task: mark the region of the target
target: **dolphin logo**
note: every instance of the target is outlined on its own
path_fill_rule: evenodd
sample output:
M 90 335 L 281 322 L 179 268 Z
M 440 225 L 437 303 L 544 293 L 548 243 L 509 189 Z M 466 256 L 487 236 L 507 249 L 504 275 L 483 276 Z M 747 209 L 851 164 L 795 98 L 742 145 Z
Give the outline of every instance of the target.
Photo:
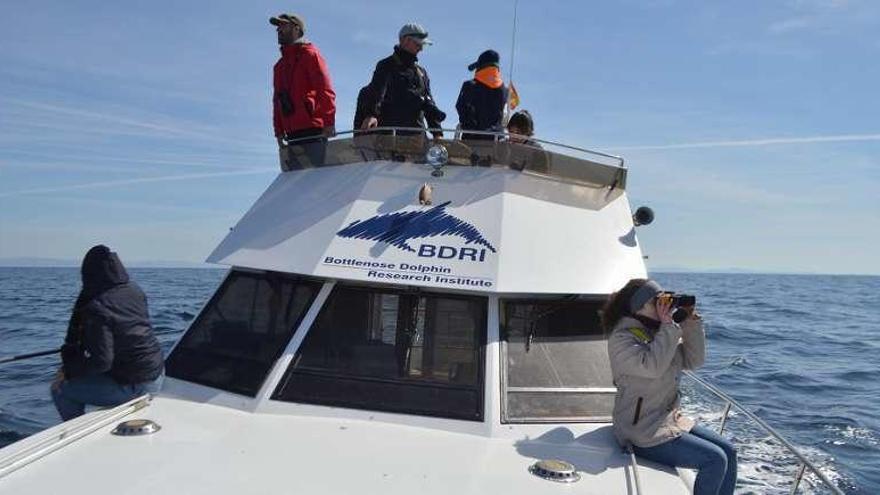
M 423 211 L 400 212 L 374 216 L 368 219 L 355 221 L 335 234 L 341 237 L 373 240 L 390 244 L 407 251 L 416 252 L 407 242 L 412 239 L 433 237 L 443 235 L 453 235 L 464 239 L 466 244 L 476 244 L 484 246 L 492 251 L 496 252 L 495 248 L 482 236 L 475 226 L 447 213 L 445 209 L 452 202 L 447 202 Z

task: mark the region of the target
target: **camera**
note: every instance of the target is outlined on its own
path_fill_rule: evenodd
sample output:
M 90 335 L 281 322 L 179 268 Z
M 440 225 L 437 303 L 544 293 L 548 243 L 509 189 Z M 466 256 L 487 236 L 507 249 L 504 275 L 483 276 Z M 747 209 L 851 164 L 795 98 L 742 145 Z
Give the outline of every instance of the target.
M 675 308 L 672 314 L 672 318 L 676 323 L 680 323 L 688 317 L 692 311 L 696 303 L 696 298 L 694 295 L 684 294 L 677 294 L 673 292 L 664 292 L 657 296 L 659 300 L 669 300 L 671 303 L 671 307 Z
M 690 307 L 695 306 L 696 302 L 696 298 L 694 295 L 684 294 L 679 294 L 672 292 L 665 292 L 658 295 L 658 299 L 667 299 L 671 300 L 671 307 Z

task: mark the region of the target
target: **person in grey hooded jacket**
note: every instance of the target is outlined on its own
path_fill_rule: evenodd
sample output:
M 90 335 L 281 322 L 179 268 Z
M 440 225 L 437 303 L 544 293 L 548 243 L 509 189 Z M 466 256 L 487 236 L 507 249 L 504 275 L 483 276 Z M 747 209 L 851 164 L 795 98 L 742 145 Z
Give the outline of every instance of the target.
M 620 444 L 631 448 L 636 455 L 665 465 L 698 469 L 693 495 L 732 495 L 736 482 L 736 452 L 731 443 L 707 428 L 697 425 L 680 412 L 678 384 L 681 370 L 701 367 L 705 358 L 705 335 L 701 318 L 694 308 L 690 308 L 687 318 L 679 324 L 672 319 L 673 307 L 668 298 L 659 297 L 664 291 L 654 280 L 635 279 L 610 297 L 603 311 L 603 324 L 609 333 L 608 349 L 613 378 L 617 391 L 613 413 L 613 431 Z

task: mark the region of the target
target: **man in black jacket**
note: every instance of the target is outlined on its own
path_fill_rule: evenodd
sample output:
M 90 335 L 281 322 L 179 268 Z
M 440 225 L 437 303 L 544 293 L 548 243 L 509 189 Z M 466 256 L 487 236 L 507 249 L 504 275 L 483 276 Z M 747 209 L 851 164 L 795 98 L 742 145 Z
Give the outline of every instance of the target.
M 468 70 L 475 71 L 474 78 L 463 83 L 456 105 L 459 116 L 459 122 L 462 130 L 469 130 L 503 132 L 503 109 L 507 102 L 508 92 L 502 80 L 499 63 L 500 59 L 499 54 L 493 50 L 486 50 L 479 56 L 477 61 L 468 66 Z M 473 134 L 463 133 L 462 139 L 493 139 L 492 135 Z
M 403 26 L 399 32 L 399 44 L 395 46 L 393 54 L 377 63 L 373 76 L 365 95 L 366 116 L 361 125 L 362 130 L 377 127 L 425 127 L 425 120 L 429 129 L 439 129 L 446 116 L 437 106 L 431 94 L 429 77 L 426 71 L 417 62 L 417 56 L 424 46 L 431 44 L 426 30 L 418 24 L 412 23 Z M 430 131 L 435 138 L 442 138 L 442 131 Z
M 63 366 L 52 385 L 52 396 L 59 413 L 64 421 L 83 415 L 86 404 L 105 407 L 118 405 L 143 394 L 157 392 L 161 385 L 164 365 L 161 350 L 150 324 L 146 298 L 138 285 L 131 281 L 119 257 L 106 246 L 99 245 L 90 249 L 84 258 L 81 271 L 83 285 L 74 307 L 62 351 Z

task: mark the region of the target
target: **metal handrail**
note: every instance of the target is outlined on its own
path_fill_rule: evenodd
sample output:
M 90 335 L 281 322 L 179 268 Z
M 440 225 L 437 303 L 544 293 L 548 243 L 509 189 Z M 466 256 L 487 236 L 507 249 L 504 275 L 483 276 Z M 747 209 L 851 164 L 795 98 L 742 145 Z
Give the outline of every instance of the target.
M 0 460 L 0 478 L 1 478 L 74 442 L 106 426 L 119 419 L 146 407 L 152 399 L 152 395 L 145 394 L 111 409 L 98 413 L 91 417 L 65 427 L 66 423 L 46 432 L 44 437 L 33 443 L 13 452 Z
M 630 458 L 631 464 L 631 469 L 632 469 L 636 495 L 641 495 L 642 492 L 639 474 L 639 467 L 637 461 L 636 456 L 632 448 L 629 448 L 627 452 Z
M 401 127 L 392 127 L 376 127 L 368 129 L 355 129 L 336 132 L 332 137 L 336 137 L 359 134 L 372 134 L 391 131 L 391 135 L 396 137 L 399 131 L 410 132 L 427 132 L 431 133 L 438 132 L 449 132 L 454 133 L 459 132 L 471 135 L 478 135 L 493 136 L 493 143 L 505 142 L 509 140 L 510 135 L 502 131 L 485 131 L 443 128 Z M 625 163 L 625 159 L 619 156 L 590 149 L 573 146 L 552 141 L 544 140 L 528 136 L 523 136 L 531 141 L 603 157 L 617 161 L 617 166 L 623 168 Z M 308 136 L 284 141 L 288 144 L 312 141 L 321 136 Z
M 720 433 L 723 429 L 732 405 L 778 441 L 801 462 L 794 477 L 791 494 L 796 493 L 804 473 L 807 468 L 815 474 L 829 490 L 838 495 L 844 495 L 843 491 L 838 488 L 810 461 L 791 444 L 763 420 L 748 410 L 734 399 L 710 383 L 699 377 L 694 372 L 685 370 L 684 374 L 689 377 L 721 399 L 727 402 L 721 421 Z

